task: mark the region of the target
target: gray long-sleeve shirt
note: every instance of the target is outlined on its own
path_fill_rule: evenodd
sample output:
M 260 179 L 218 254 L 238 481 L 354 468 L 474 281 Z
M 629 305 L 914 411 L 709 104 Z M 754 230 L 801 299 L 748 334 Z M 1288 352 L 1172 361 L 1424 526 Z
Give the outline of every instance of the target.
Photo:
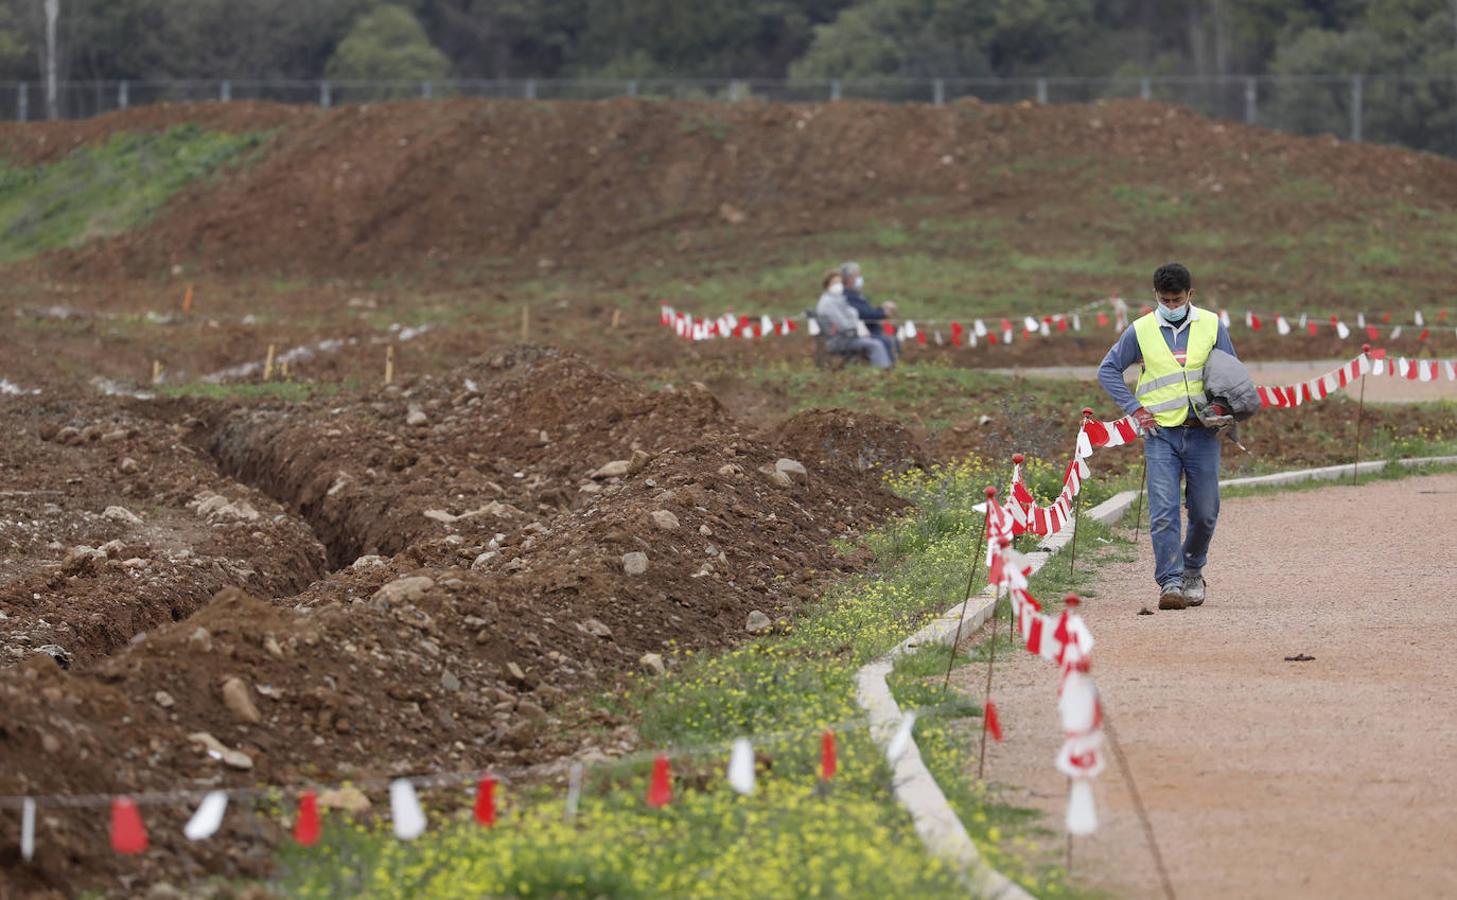
M 1129 325 L 1104 358 L 1098 369 L 1098 379 L 1105 391 L 1124 412 L 1130 414 L 1141 406 L 1124 380 L 1124 372 L 1132 366 L 1142 362 L 1142 355 L 1134 325 Z M 1176 327 L 1160 320 L 1160 332 L 1176 359 L 1183 365 L 1186 356 L 1191 323 L 1204 315 L 1215 315 L 1211 311 L 1195 309 Z M 1225 326 L 1220 321 L 1214 347 L 1237 357 Z
M 858 333 L 859 316 L 842 295 L 838 296 L 828 291 L 824 291 L 816 304 L 816 315 L 823 325 L 831 328 L 832 333 L 854 336 Z

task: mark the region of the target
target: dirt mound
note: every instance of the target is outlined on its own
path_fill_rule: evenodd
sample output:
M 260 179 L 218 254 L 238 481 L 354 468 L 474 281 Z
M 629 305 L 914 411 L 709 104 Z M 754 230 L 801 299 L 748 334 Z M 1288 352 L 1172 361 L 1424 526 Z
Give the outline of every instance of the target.
M 232 133 L 264 131 L 297 125 L 324 113 L 319 108 L 244 101 L 235 102 L 182 104 L 170 103 L 149 104 L 86 119 L 20 124 L 9 122 L 0 123 L 0 157 L 12 163 L 36 164 L 53 162 L 80 147 L 101 143 L 120 133 L 162 129 L 185 123 L 193 123 L 212 130 Z
M 825 467 L 846 468 L 859 472 L 876 471 L 900 472 L 912 467 L 924 467 L 928 461 L 925 452 L 902 424 L 873 414 L 855 413 L 840 409 L 811 409 L 795 415 L 780 426 L 775 435 L 778 445 L 792 451 L 801 459 L 815 462 Z
M 1273 231 L 1350 203 L 1351 196 L 1420 194 L 1427 203 L 1457 204 L 1453 162 L 1395 149 L 1297 137 L 1204 119 L 1181 109 L 1129 100 L 1087 107 L 988 106 L 969 102 L 943 107 L 867 104 L 662 103 L 622 99 L 602 102 L 541 104 L 477 100 L 402 103 L 278 115 L 294 123 L 279 133 L 265 159 L 224 181 L 192 187 L 153 227 L 82 251 L 77 261 L 89 270 L 152 274 L 184 260 L 220 272 L 366 273 L 445 270 L 482 277 L 520 257 L 527 266 L 547 266 L 597 251 L 673 241 L 680 251 L 691 233 L 797 235 L 837 227 L 844 212 L 863 222 L 881 204 L 909 196 L 927 197 L 929 213 L 972 213 L 984 203 L 1035 203 L 1047 179 L 1010 180 L 1004 166 L 1098 154 L 1105 171 L 1134 173 L 1145 183 L 1198 184 L 1249 200 L 1262 224 Z M 1338 189 L 1319 209 L 1261 208 L 1269 186 L 1296 176 L 1329 176 Z M 193 116 L 186 108 L 157 112 L 152 120 Z M 1074 190 L 1075 175 L 1055 180 L 1060 191 Z M 132 120 L 122 117 L 92 128 L 123 128 Z M 206 106 L 195 115 L 224 115 Z
M 135 450 L 151 465 L 167 452 L 217 462 L 216 481 L 239 477 L 224 494 L 245 492 L 283 528 L 316 529 L 336 570 L 292 597 L 287 587 L 251 598 L 240 575 L 192 617 L 147 631 L 110 656 L 63 671 L 43 655 L 0 675 L 7 722 L 0 732 L 0 794 L 139 791 L 225 785 L 328 783 L 430 770 L 466 771 L 549 760 L 585 747 L 613 754 L 633 747 L 631 730 L 590 704 L 653 653 L 675 666 L 677 649 L 712 649 L 744 639 L 750 611 L 775 621 L 801 610 L 835 574 L 863 566 L 867 554 L 840 555 L 831 547 L 900 505 L 869 471 L 788 457 L 790 452 L 745 433 L 706 390 L 650 392 L 556 350 L 532 348 L 371 396 L 331 398 L 328 405 L 256 406 L 235 411 L 210 403 L 156 405 L 153 420 L 171 422 L 174 444 Z M 105 852 L 104 814 L 48 808 L 36 866 L 23 869 L 29 887 L 71 888 L 107 875 L 150 876 L 162 870 L 256 872 L 280 834 L 268 816 L 230 818 L 228 838 L 192 848 L 179 835 L 186 809 L 157 809 L 153 843 L 165 852 L 132 862 Z M 194 490 L 174 472 L 153 493 L 181 500 Z M 64 571 L 49 576 L 72 597 L 95 587 Z M 137 591 L 107 583 L 118 605 L 137 604 Z M 0 846 L 14 847 L 16 823 L 0 816 Z M 279 564 L 258 544 L 247 544 L 259 570 Z M 168 581 L 179 592 L 202 582 L 182 570 Z

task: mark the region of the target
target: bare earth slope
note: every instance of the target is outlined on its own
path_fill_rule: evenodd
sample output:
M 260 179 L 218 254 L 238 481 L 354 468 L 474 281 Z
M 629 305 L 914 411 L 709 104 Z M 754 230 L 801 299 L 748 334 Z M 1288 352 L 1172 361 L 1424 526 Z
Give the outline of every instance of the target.
M 1139 617 L 1139 607 L 1152 605 L 1151 555 L 1145 538 L 1136 561 L 1105 570 L 1084 609 L 1097 638 L 1096 674 L 1181 897 L 1432 897 L 1457 895 L 1457 867 L 1451 849 L 1457 836 L 1457 768 L 1450 756 L 1457 701 L 1451 688 L 1457 667 L 1450 649 L 1447 605 L 1457 570 L 1451 537 L 1457 527 L 1457 476 L 1443 475 L 1226 501 L 1209 570 L 1210 597 L 1204 608 Z M 1021 653 L 998 671 L 994 690 L 1008 738 L 989 762 L 989 770 L 1014 796 L 1050 811 L 1049 823 L 1060 828 L 1066 782 L 1051 765 L 1058 745 L 1053 676 L 1040 661 Z M 1157 878 L 1123 780 L 1112 764 L 1098 784 L 1101 830 L 1075 846 L 1074 873 L 1117 896 L 1160 896 Z M 969 668 L 964 676 L 980 684 L 981 674 Z M 1314 660 L 1286 662 L 1301 653 Z
M 1110 177 L 1220 197 L 1240 208 L 1241 228 L 1276 236 L 1344 217 L 1370 199 L 1405 200 L 1447 210 L 1457 203 L 1452 161 L 1391 148 L 1304 138 L 1204 119 L 1180 108 L 1130 101 L 1075 107 L 991 106 L 968 102 L 943 107 L 873 104 L 665 103 L 625 99 L 590 103 L 537 103 L 467 100 L 349 106 L 326 112 L 244 104 L 231 111 L 216 104 L 139 109 L 78 124 L 0 126 L 0 153 L 25 160 L 52 159 L 59 150 L 122 131 L 196 120 L 221 129 L 279 129 L 267 157 L 234 176 L 191 188 L 150 228 L 82 251 L 87 270 L 154 274 L 183 259 L 219 272 L 346 274 L 479 270 L 520 260 L 532 266 L 651 241 L 710 239 L 718 256 L 730 244 L 837 230 L 918 197 L 925 215 L 973 215 L 982 210 L 1013 207 L 1027 217 L 1081 197 L 1081 210 L 1070 217 L 1058 210 L 1040 226 L 1050 241 L 1057 233 L 1082 240 L 1107 217 Z M 1332 185 L 1292 205 L 1281 189 L 1310 178 Z M 1257 265 L 1282 265 L 1287 254 L 1273 246 Z M 1134 234 L 1119 239 L 1159 243 L 1163 236 Z

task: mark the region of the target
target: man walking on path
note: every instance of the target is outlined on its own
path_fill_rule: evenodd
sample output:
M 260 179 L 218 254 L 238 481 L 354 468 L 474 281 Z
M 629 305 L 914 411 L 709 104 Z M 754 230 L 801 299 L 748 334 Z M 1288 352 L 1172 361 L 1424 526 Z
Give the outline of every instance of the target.
M 1128 327 L 1103 360 L 1098 371 L 1099 383 L 1124 412 L 1133 415 L 1144 432 L 1150 529 L 1155 561 L 1155 578 L 1160 588 L 1159 609 L 1180 610 L 1204 603 L 1206 589 L 1203 571 L 1219 511 L 1220 444 L 1218 431 L 1203 427 L 1192 406 L 1196 397 L 1203 403 L 1203 368 L 1213 348 L 1236 356 L 1226 328 L 1213 313 L 1193 306 L 1192 274 L 1182 264 L 1171 263 L 1158 267 L 1152 279 L 1158 307 Z M 1136 362 L 1143 365 L 1135 392 L 1129 392 L 1123 373 Z M 1188 531 L 1182 542 L 1179 498 L 1182 479 L 1188 513 Z

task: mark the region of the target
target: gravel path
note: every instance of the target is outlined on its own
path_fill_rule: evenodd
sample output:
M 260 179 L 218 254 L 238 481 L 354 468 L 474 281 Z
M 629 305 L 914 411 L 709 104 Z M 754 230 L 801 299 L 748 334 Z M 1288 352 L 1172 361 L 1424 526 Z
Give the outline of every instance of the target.
M 1457 897 L 1457 656 L 1450 605 L 1457 582 L 1457 475 L 1440 475 L 1225 501 L 1211 556 L 1209 600 L 1203 608 L 1138 616 L 1140 606 L 1156 607 L 1147 537 L 1135 561 L 1106 567 L 1084 609 L 1097 640 L 1094 671 L 1130 761 L 1180 897 Z M 1048 810 L 1048 826 L 1061 832 L 1066 782 L 1051 765 L 1060 741 L 1055 712 L 1056 672 L 1050 666 L 1021 652 L 999 660 L 994 690 L 1007 739 L 990 756 L 987 769 L 1012 801 Z M 1159 883 L 1123 779 L 1112 760 L 1097 786 L 1101 829 L 1074 847 L 1074 878 L 1120 897 L 1159 896 Z M 984 669 L 961 669 L 964 688 L 982 684 Z M 1311 662 L 1286 662 L 1297 653 L 1315 657 Z
M 1457 383 L 1444 377 L 1432 382 L 1422 382 L 1384 376 L 1367 378 L 1366 398 L 1368 402 L 1391 403 L 1430 401 L 1457 398 Z M 1330 372 L 1351 360 L 1347 358 L 1338 360 L 1246 362 L 1254 382 L 1263 385 L 1282 386 L 1294 384 Z M 1057 367 L 1013 368 L 988 370 L 1002 374 L 1033 378 L 1092 380 L 1096 378 L 1097 366 L 1061 366 Z M 1128 375 L 1130 381 L 1136 380 L 1136 367 Z M 1356 398 L 1358 388 L 1350 390 L 1352 399 Z

